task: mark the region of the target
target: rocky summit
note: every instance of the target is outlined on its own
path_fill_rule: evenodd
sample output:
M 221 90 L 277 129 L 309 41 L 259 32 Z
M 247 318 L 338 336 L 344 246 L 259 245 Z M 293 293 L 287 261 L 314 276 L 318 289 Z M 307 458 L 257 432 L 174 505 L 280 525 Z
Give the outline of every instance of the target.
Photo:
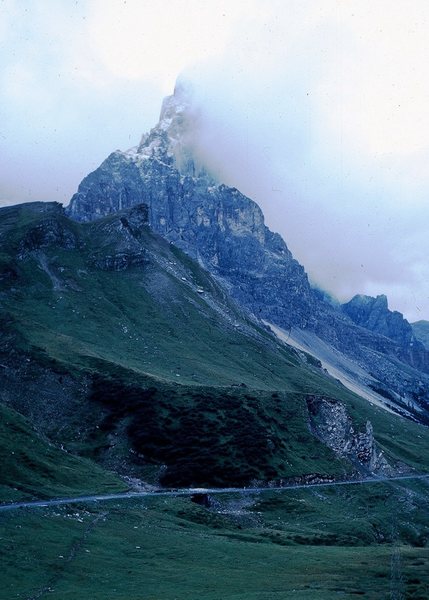
M 148 205 L 148 221 L 153 230 L 183 250 L 214 275 L 236 302 L 259 318 L 280 328 L 288 335 L 305 331 L 313 336 L 306 350 L 323 362 L 323 356 L 320 352 L 320 341 L 353 362 L 352 376 L 382 403 L 413 418 L 427 418 L 429 399 L 429 352 L 415 337 L 409 324 L 400 313 L 389 311 L 385 297 L 373 299 L 359 296 L 341 307 L 313 288 L 302 265 L 295 260 L 281 236 L 265 226 L 263 213 L 257 204 L 235 189 L 215 180 L 198 160 L 194 150 L 192 133 L 196 118 L 191 95 L 185 86 L 177 85 L 174 95 L 164 99 L 159 122 L 149 133 L 144 135 L 139 145 L 127 151 L 115 151 L 93 172 L 83 179 L 65 212 L 75 221 L 88 222 L 142 203 Z
M 362 295 L 356 295 L 347 303 L 342 306 L 344 312 L 351 318 L 353 322 L 360 326 L 393 340 L 397 345 L 398 357 L 419 369 L 429 373 L 429 354 L 424 345 L 416 336 L 411 325 L 403 316 L 399 311 L 390 311 L 388 307 L 388 301 L 386 295 L 380 295 L 375 298 Z
M 191 142 L 189 138 L 189 99 L 185 88 L 179 87 L 174 95 L 164 101 L 158 125 L 143 137 L 139 146 L 125 152 L 116 151 L 109 156 L 98 169 L 85 178 L 67 208 L 68 215 L 77 221 L 90 221 L 140 203 L 146 203 L 149 208 L 149 221 L 151 228 L 182 249 L 224 282 L 232 296 L 256 314 L 287 326 L 307 326 L 313 312 L 314 295 L 303 267 L 294 259 L 282 238 L 265 226 L 263 213 L 258 205 L 235 189 L 214 181 L 193 159 Z

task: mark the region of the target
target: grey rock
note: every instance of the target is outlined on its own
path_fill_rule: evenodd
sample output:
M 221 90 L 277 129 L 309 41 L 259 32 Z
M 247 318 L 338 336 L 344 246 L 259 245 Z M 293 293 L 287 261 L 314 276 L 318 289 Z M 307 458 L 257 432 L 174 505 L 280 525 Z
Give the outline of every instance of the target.
M 351 318 L 354 323 L 371 331 L 393 340 L 396 344 L 397 357 L 418 369 L 429 372 L 429 354 L 424 346 L 415 336 L 411 325 L 403 316 L 399 311 L 390 311 L 388 307 L 388 301 L 386 295 L 380 295 L 375 298 L 370 296 L 356 295 L 347 303 L 342 305 L 343 311 Z
M 147 226 L 148 222 L 148 207 L 145 205 L 138 205 L 117 215 L 106 223 L 99 224 L 95 229 L 94 235 L 100 239 L 100 243 L 98 249 L 98 253 L 91 256 L 91 261 L 98 269 L 109 271 L 122 271 L 137 266 L 142 266 L 147 263 L 146 251 L 140 243 L 141 228 Z M 105 252 L 107 247 L 110 252 Z
M 425 347 L 429 350 L 429 321 L 421 320 L 411 324 L 415 337 L 421 342 L 423 343 Z
M 309 412 L 310 428 L 313 434 L 321 441 L 334 451 L 337 455 L 349 459 L 360 472 L 368 471 L 374 474 L 392 475 L 395 470 L 388 463 L 378 448 L 374 439 L 372 425 L 368 420 L 363 431 L 355 431 L 352 421 L 344 404 L 336 400 L 323 396 L 308 395 L 306 399 Z

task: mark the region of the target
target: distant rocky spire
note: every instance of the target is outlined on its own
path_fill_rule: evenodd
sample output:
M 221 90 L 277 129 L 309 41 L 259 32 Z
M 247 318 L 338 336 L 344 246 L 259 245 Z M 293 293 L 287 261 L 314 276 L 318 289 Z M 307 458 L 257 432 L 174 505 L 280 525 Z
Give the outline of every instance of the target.
M 194 154 L 194 134 L 198 124 L 197 111 L 193 104 L 193 89 L 190 83 L 183 79 L 178 79 L 173 95 L 166 97 L 163 101 L 158 124 L 148 133 L 143 135 L 137 150 L 142 157 L 150 155 L 162 158 L 162 156 L 172 158 L 177 169 L 184 175 L 194 175 L 202 170 L 197 164 Z
M 179 78 L 176 83 L 173 95 L 165 97 L 163 101 L 160 114 L 160 118 L 158 126 L 164 129 L 169 127 L 173 121 L 176 121 L 186 117 L 191 111 L 193 102 L 194 94 L 193 86 L 186 80 Z

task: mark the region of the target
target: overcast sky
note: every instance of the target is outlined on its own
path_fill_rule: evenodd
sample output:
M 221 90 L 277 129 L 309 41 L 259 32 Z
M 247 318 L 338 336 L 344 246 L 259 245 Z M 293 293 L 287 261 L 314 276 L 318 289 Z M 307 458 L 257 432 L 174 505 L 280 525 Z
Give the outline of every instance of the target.
M 239 188 L 262 205 L 269 227 L 280 232 L 313 281 L 345 301 L 356 293 L 387 294 L 391 308 L 403 311 L 410 320 L 429 319 L 429 3 L 425 0 L 331 0 L 242 0 L 166 0 L 99 0 L 0 0 L 0 205 L 33 200 L 57 200 L 67 204 L 82 178 L 116 148 L 125 149 L 138 143 L 141 134 L 157 122 L 162 97 L 172 92 L 178 74 L 192 82 L 201 115 L 197 144 L 206 163 L 222 180 Z

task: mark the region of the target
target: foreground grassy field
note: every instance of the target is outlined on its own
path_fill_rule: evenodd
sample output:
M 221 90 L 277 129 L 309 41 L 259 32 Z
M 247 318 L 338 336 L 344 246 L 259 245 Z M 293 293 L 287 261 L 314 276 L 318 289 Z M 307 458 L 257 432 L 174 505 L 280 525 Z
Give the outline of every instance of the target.
M 397 598 L 427 599 L 429 595 L 429 548 L 425 547 L 429 531 L 429 516 L 427 512 L 427 484 L 420 482 L 413 484 L 372 484 L 359 487 L 323 490 L 286 491 L 281 493 L 265 492 L 254 497 L 220 496 L 209 511 L 183 498 L 132 500 L 119 503 L 107 502 L 94 506 L 80 506 L 12 512 L 0 515 L 1 530 L 0 553 L 2 567 L 0 599 L 49 597 L 54 600 L 186 600 L 275 600 L 293 598 L 301 600 L 363 597 L 374 600 Z

